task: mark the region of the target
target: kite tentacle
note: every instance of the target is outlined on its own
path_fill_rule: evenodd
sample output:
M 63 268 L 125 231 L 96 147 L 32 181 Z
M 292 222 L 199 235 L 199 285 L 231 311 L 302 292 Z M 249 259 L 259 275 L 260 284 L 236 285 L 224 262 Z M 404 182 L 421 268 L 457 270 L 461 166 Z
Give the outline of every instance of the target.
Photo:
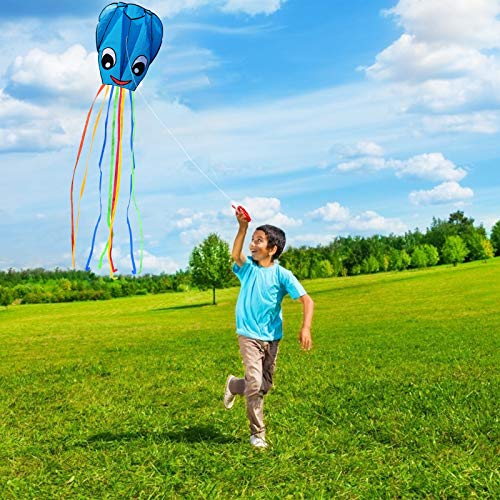
M 80 192 L 77 209 L 77 213 L 75 225 L 75 247 L 76 245 L 76 237 L 78 233 L 80 214 L 81 202 L 85 189 L 88 173 L 89 161 L 93 148 L 94 141 L 97 128 L 101 117 L 105 102 L 109 92 L 109 86 L 107 86 L 105 95 L 100 107 L 94 123 L 89 149 L 87 155 L 86 163 L 83 177 L 80 189 Z
M 110 265 L 110 276 L 112 276 L 117 270 L 114 265 L 112 256 L 113 234 L 113 228 L 117 205 L 118 201 L 121 178 L 122 156 L 122 141 L 123 119 L 124 97 L 123 88 L 120 88 L 118 118 L 118 136 L 116 152 L 114 177 L 112 202 L 111 213 L 110 227 L 108 243 L 108 257 Z
M 129 199 L 127 207 L 127 221 L 129 233 L 130 247 L 130 252 L 132 267 L 132 274 L 136 274 L 136 268 L 133 250 L 133 242 L 132 231 L 129 218 L 129 208 L 132 199 L 135 208 L 139 224 L 140 232 L 140 252 L 139 275 L 142 271 L 143 257 L 143 231 L 142 222 L 139 209 L 135 197 L 135 158 L 134 149 L 135 127 L 135 106 L 133 92 L 129 91 L 131 110 L 131 131 L 130 138 L 131 160 L 132 161 L 131 168 L 130 184 Z
M 91 244 L 91 248 L 89 254 L 86 265 L 86 270 L 90 272 L 90 263 L 93 255 L 97 231 L 102 217 L 102 163 L 107 140 L 108 121 L 109 117 L 110 107 L 113 96 L 114 90 L 114 86 L 110 86 L 111 90 L 108 101 L 107 110 L 105 121 L 104 132 L 104 137 L 98 167 L 99 165 L 99 214 L 94 230 Z M 109 89 L 108 87 L 107 91 L 108 93 Z
M 76 171 L 78 165 L 84 142 L 91 114 L 95 103 L 99 95 L 103 89 L 107 85 L 102 84 L 98 90 L 91 105 L 89 109 L 84 127 L 82 134 L 76 159 L 73 171 L 70 192 L 71 220 L 71 234 L 72 256 L 72 267 L 75 268 L 75 250 L 76 238 L 75 234 L 74 213 L 73 193 L 74 189 L 74 183 Z
M 116 92 L 114 100 L 113 111 L 112 131 L 111 138 L 111 149 L 109 169 L 109 177 L 108 200 L 107 221 L 107 225 L 109 229 L 111 222 L 112 194 L 113 178 L 113 167 L 115 159 L 115 139 L 116 135 L 115 132 L 118 113 L 118 108 L 119 92 Z M 104 257 L 107 253 L 108 247 L 108 242 L 107 240 L 105 246 L 100 256 L 98 269 L 101 269 L 103 265 L 103 261 Z

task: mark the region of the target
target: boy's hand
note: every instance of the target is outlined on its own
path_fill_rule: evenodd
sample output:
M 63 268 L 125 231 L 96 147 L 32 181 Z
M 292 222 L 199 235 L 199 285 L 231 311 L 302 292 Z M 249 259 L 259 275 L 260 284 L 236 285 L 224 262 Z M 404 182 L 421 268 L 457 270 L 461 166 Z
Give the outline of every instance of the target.
M 312 340 L 310 328 L 304 327 L 300 330 L 298 341 L 299 340 L 302 349 L 307 351 L 311 350 L 312 346 Z
M 245 215 L 241 210 L 237 209 L 235 213 L 235 215 L 241 228 L 247 228 L 249 224 L 249 223 Z

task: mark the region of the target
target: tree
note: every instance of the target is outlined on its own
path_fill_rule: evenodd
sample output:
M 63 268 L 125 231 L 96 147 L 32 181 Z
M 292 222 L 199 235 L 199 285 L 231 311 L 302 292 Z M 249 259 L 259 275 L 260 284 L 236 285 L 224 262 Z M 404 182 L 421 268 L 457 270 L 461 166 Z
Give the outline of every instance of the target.
M 450 236 L 447 237 L 443 246 L 442 253 L 443 259 L 445 263 L 452 263 L 455 267 L 458 263 L 463 262 L 468 252 L 467 248 L 464 242 L 460 236 Z
M 432 266 L 436 265 L 439 261 L 439 254 L 437 248 L 432 245 L 428 244 L 424 244 L 423 246 L 423 250 L 425 251 L 427 258 L 427 264 L 428 266 Z
M 422 268 L 427 267 L 428 263 L 428 258 L 425 250 L 423 246 L 424 245 L 420 245 L 416 247 L 415 248 L 411 257 L 411 266 L 417 268 Z
M 500 256 L 500 220 L 495 223 L 495 224 L 492 229 L 491 232 L 490 240 L 494 249 L 494 255 L 496 256 Z
M 203 290 L 210 288 L 213 290 L 213 305 L 217 304 L 215 292 L 216 288 L 223 288 L 231 283 L 232 279 L 231 270 L 231 257 L 228 243 L 224 241 L 216 234 L 212 233 L 198 246 L 193 249 L 189 263 L 193 284 Z
M 13 293 L 12 293 L 11 289 L 10 289 L 6 287 L 0 286 L 0 305 L 6 307 L 12 303 L 13 299 Z
M 484 262 L 485 261 L 490 258 L 493 258 L 494 254 L 493 246 L 492 245 L 490 241 L 486 238 L 482 240 L 482 251 L 481 258 Z

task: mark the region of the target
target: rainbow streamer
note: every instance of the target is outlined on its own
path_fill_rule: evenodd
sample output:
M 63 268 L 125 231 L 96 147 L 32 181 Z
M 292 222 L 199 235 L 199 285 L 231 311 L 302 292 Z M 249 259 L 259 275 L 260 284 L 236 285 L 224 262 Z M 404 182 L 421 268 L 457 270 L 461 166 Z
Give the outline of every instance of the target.
M 71 234 L 72 256 L 72 267 L 75 268 L 76 237 L 76 233 L 74 219 L 74 207 L 73 196 L 75 175 L 84 143 L 89 122 L 92 111 L 95 103 L 99 95 L 106 85 L 102 84 L 98 90 L 91 105 L 87 115 L 86 120 L 82 134 L 76 159 L 73 171 L 70 193 L 71 221 Z
M 114 226 L 120 191 L 123 159 L 123 139 L 126 89 L 121 88 L 115 92 L 114 86 L 108 85 L 101 85 L 88 112 L 75 164 L 71 186 L 71 219 L 72 263 L 74 268 L 75 264 L 76 240 L 80 218 L 81 203 L 87 182 L 89 162 L 93 148 L 96 132 L 107 101 L 106 116 L 104 126 L 104 137 L 98 164 L 99 170 L 99 213 L 93 231 L 90 249 L 85 268 L 88 272 L 94 252 L 97 234 L 103 213 L 102 193 L 103 183 L 103 170 L 102 166 L 108 138 L 108 127 L 110 119 L 112 101 L 113 105 L 111 131 L 111 144 L 109 171 L 107 221 L 108 231 L 108 237 L 99 259 L 99 269 L 102 268 L 104 256 L 108 257 L 111 278 L 117 271 L 113 259 Z M 135 104 L 132 91 L 128 91 L 130 103 L 130 147 L 131 165 L 129 195 L 126 212 L 126 220 L 128 228 L 132 274 L 136 275 L 137 269 L 134 254 L 133 233 L 129 213 L 131 203 L 135 209 L 140 230 L 140 259 L 138 272 L 142 273 L 143 257 L 143 230 L 141 217 L 135 196 L 135 155 L 134 150 L 135 128 Z M 77 166 L 79 162 L 91 116 L 96 100 L 105 86 L 106 91 L 93 125 L 91 139 L 80 189 L 76 219 L 74 215 L 73 198 L 74 183 Z

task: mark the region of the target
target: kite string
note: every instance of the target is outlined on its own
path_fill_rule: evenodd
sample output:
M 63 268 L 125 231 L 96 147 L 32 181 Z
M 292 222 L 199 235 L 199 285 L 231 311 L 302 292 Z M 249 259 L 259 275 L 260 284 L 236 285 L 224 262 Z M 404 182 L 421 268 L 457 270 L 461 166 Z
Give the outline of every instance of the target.
M 228 200 L 232 203 L 232 198 L 209 176 L 202 169 L 195 161 L 183 145 L 177 138 L 171 130 L 163 121 L 158 115 L 153 108 L 152 108 L 142 92 L 138 86 L 139 92 L 142 98 L 152 113 L 169 134 L 173 140 L 182 151 L 186 157 L 207 180 Z
M 160 124 L 161 124 L 184 154 L 191 164 L 195 166 L 198 171 L 217 189 L 224 197 L 232 203 L 232 199 L 211 177 L 207 175 L 195 161 L 188 152 L 181 142 L 177 138 L 171 130 L 158 115 L 152 107 L 142 92 L 132 72 L 132 79 L 133 79 L 137 89 L 146 105 Z M 128 62 L 130 65 L 130 59 L 128 51 L 128 35 L 125 43 Z

